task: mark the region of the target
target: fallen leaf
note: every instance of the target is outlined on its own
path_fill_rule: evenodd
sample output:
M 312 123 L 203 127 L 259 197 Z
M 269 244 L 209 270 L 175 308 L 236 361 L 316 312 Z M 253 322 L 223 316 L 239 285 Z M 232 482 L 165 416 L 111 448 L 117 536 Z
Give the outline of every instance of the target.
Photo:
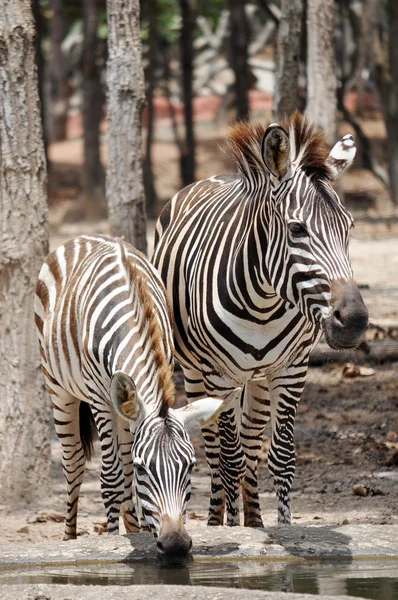
M 26 525 L 17 530 L 17 533 L 28 533 L 29 531 L 29 527 Z
M 187 514 L 190 519 L 202 520 L 206 520 L 207 518 L 207 516 L 202 514 L 197 513 L 194 511 L 189 511 Z
M 360 375 L 360 370 L 358 366 L 353 363 L 347 363 L 343 365 L 342 369 L 342 373 L 343 377 L 350 378 L 356 377 Z
M 53 511 L 41 510 L 37 514 L 33 516 L 28 518 L 27 523 L 41 523 L 51 521 L 57 522 L 61 522 L 65 520 L 64 514 Z

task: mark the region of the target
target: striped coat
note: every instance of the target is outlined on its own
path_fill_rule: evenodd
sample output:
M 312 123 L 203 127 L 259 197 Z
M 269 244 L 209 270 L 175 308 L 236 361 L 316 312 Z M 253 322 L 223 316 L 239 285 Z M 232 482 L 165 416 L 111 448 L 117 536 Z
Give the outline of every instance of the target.
M 293 432 L 296 409 L 305 381 L 309 354 L 323 332 L 332 347 L 352 346 L 358 343 L 367 325 L 367 312 L 354 282 L 348 255 L 348 241 L 352 218 L 337 197 L 330 183 L 352 162 L 355 153 L 354 138 L 346 135 L 329 154 L 322 136 L 297 113 L 282 125 L 238 124 L 231 131 L 230 149 L 238 165 L 237 174 L 215 176 L 189 186 L 177 194 L 164 209 L 158 221 L 153 262 L 160 272 L 174 316 L 176 355 L 184 369 L 188 397 L 195 400 L 206 394 L 222 395 L 238 385 L 246 386 L 241 411 L 223 412 L 218 425 L 204 429 L 208 460 L 212 474 L 212 493 L 208 524 L 222 525 L 226 501 L 228 525 L 239 524 L 238 498 L 239 488 L 243 483 L 244 523 L 249 526 L 262 526 L 257 481 L 257 461 L 265 425 L 271 418 L 272 436 L 268 465 L 276 485 L 279 523 L 290 523 L 290 493 L 295 467 Z

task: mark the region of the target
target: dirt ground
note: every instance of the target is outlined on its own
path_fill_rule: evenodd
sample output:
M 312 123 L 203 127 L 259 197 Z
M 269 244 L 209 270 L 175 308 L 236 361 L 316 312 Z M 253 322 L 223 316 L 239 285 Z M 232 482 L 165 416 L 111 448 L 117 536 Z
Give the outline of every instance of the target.
M 375 371 L 372 375 L 344 378 L 342 365 L 331 364 L 318 368 L 310 368 L 306 387 L 299 408 L 296 423 L 296 444 L 297 466 L 293 492 L 293 521 L 302 524 L 317 523 L 337 525 L 343 522 L 389 524 L 398 522 L 398 363 L 367 365 Z M 355 274 L 370 312 L 370 322 L 385 326 L 398 323 L 398 213 L 376 205 L 384 190 L 368 173 L 353 169 L 342 181 L 356 219 L 351 241 L 351 254 Z M 79 219 L 81 140 L 74 139 L 52 147 L 50 153 L 52 160 L 50 206 L 50 228 L 52 249 L 70 236 L 86 232 L 107 232 L 107 221 L 89 222 Z M 65 490 L 61 466 L 60 444 L 53 438 L 53 494 L 39 505 L 0 509 L 0 544 L 20 544 L 62 539 Z M 103 531 L 105 516 L 99 486 L 100 456 L 98 448 L 92 463 L 88 465 L 82 489 L 79 514 L 79 531 L 81 535 L 97 535 Z M 190 523 L 199 526 L 205 526 L 210 482 L 199 432 L 193 436 L 198 462 L 193 475 L 193 494 L 189 509 Z M 155 171 L 165 199 L 173 194 L 178 186 L 175 147 L 170 141 L 160 139 L 155 146 Z M 223 139 L 210 129 L 202 137 L 198 151 L 199 177 L 231 169 L 229 161 L 216 146 Z M 270 525 L 276 523 L 276 504 L 272 483 L 266 468 L 266 457 L 269 440 L 267 431 L 261 456 L 259 475 L 264 523 Z M 184 400 L 181 373 L 176 373 L 179 402 Z M 150 248 L 154 222 L 148 222 L 148 235 Z

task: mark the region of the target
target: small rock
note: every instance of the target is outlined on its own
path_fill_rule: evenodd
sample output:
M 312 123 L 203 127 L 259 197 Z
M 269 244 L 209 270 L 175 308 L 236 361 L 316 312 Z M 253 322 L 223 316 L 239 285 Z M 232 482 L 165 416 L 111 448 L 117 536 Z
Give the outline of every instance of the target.
M 17 530 L 17 533 L 28 533 L 29 531 L 29 527 L 26 525 Z
M 349 521 L 346 517 L 342 522 L 343 525 L 349 525 Z

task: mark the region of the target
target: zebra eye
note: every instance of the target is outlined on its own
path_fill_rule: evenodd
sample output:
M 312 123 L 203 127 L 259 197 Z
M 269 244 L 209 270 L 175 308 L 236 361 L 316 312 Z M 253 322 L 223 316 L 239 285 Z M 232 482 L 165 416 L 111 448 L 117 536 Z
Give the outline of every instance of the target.
M 146 471 L 144 467 L 142 465 L 138 464 L 134 464 L 135 471 L 138 476 L 144 476 L 146 475 Z
M 289 231 L 296 237 L 304 237 L 308 235 L 308 233 L 306 227 L 302 224 L 296 221 L 294 222 L 290 222 L 288 225 Z

